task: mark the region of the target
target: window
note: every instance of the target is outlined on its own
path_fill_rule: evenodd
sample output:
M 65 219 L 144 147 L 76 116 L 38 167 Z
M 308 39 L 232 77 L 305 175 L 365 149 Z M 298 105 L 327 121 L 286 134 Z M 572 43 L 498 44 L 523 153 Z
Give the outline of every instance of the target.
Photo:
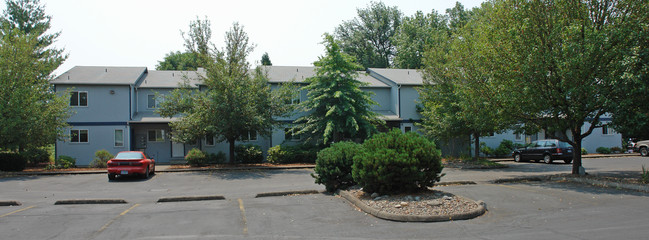
M 88 94 L 87 92 L 73 91 L 72 93 L 71 91 L 70 106 L 87 106 L 88 100 Z
M 254 131 L 249 131 L 242 136 L 241 139 L 243 141 L 256 141 L 257 139 L 257 132 L 253 130 Z
M 160 129 L 151 129 L 153 130 L 148 130 L 148 141 L 151 142 L 164 142 L 164 130 Z
M 602 126 L 602 134 L 605 135 L 611 135 L 615 134 L 615 131 L 607 125 L 603 125 L 605 126 Z
M 404 131 L 405 133 L 410 132 L 411 132 L 412 128 L 413 127 L 407 126 L 405 128 L 404 126 Z
M 124 145 L 124 133 L 123 129 L 115 129 L 114 136 L 114 146 L 117 147 L 123 147 Z
M 296 133 L 300 131 L 300 129 L 286 128 L 284 129 L 285 133 L 285 140 L 297 141 L 301 139 L 299 135 L 295 134 Z
M 300 104 L 301 100 L 301 93 L 302 92 L 298 91 L 297 92 L 293 97 L 292 99 L 288 100 L 286 100 L 285 104 Z
M 147 96 L 147 109 L 155 109 L 156 107 L 156 100 L 155 95 L 150 95 L 152 94 L 148 95 Z
M 515 135 L 515 140 L 517 141 L 521 141 L 522 139 L 522 135 L 518 133 L 516 134 Z
M 214 136 L 212 135 L 207 135 L 205 138 L 205 145 L 208 146 L 214 146 L 215 144 Z
M 71 136 L 71 140 L 69 140 L 73 143 L 87 143 L 88 141 L 88 130 L 71 130 L 70 134 Z

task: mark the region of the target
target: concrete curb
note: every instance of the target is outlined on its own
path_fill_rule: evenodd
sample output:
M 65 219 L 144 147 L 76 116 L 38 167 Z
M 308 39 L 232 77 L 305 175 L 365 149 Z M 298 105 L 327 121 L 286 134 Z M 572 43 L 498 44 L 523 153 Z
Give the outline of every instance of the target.
M 476 182 L 472 181 L 453 181 L 449 182 L 439 182 L 434 185 L 437 186 L 443 186 L 460 185 L 473 185 L 477 184 Z
M 124 204 L 128 203 L 125 200 L 121 199 L 75 199 L 71 200 L 60 200 L 55 202 L 54 205 L 66 205 L 85 204 Z
M 255 198 L 267 197 L 280 196 L 294 195 L 299 194 L 303 195 L 310 194 L 316 194 L 321 193 L 321 191 L 313 190 L 301 190 L 299 191 L 290 191 L 274 192 L 270 192 L 260 193 L 255 196 Z
M 640 156 L 639 153 L 624 153 L 622 154 L 596 154 L 582 155 L 582 159 L 595 158 L 612 158 L 629 157 Z M 488 160 L 493 162 L 497 162 L 514 161 L 514 159 L 512 158 L 490 158 L 486 160 Z
M 542 181 L 549 180 L 549 176 L 532 176 L 528 177 L 523 177 L 509 178 L 497 179 L 490 181 L 497 184 L 504 183 L 511 183 L 527 181 Z
M 594 179 L 576 177 L 566 176 L 550 176 L 548 180 L 563 180 L 572 182 L 577 183 L 595 185 L 605 187 L 614 188 L 644 192 L 649 192 L 649 185 L 643 185 L 631 184 L 621 183 L 609 181 L 605 181 Z
M 253 166 L 249 167 L 238 167 L 216 168 L 197 168 L 181 169 L 177 169 L 155 170 L 156 173 L 164 172 L 168 173 L 181 172 L 195 172 L 218 171 L 247 170 L 279 170 L 302 169 L 306 169 L 315 168 L 315 165 L 306 165 L 302 166 L 298 166 L 276 167 L 257 167 Z M 63 171 L 23 172 L 10 172 L 18 176 L 45 175 L 66 175 L 89 174 L 107 174 L 106 170 L 96 170 L 91 171 Z
M 193 196 L 173 197 L 167 197 L 161 198 L 156 202 L 178 202 L 193 201 L 197 201 L 218 200 L 225 200 L 225 196 L 216 195 L 212 195 L 214 196 Z
M 367 205 L 353 195 L 346 191 L 338 191 L 339 194 L 353 205 L 359 208 L 365 212 L 374 216 L 378 218 L 395 221 L 406 222 L 438 222 L 443 221 L 466 220 L 470 219 L 475 218 L 482 215 L 486 212 L 486 204 L 482 201 L 476 201 L 476 204 L 478 204 L 478 208 L 472 211 L 464 213 L 459 214 L 443 215 L 432 215 L 428 216 L 414 215 L 407 215 L 388 213 L 378 209 L 373 208 Z M 463 197 L 466 200 L 470 200 Z
M 18 206 L 23 205 L 19 202 L 15 201 L 0 201 L 0 206 Z

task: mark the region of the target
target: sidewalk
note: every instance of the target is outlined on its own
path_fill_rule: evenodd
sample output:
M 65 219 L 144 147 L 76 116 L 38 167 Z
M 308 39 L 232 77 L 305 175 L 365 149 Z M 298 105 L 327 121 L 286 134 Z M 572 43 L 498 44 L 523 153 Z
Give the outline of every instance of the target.
M 589 158 L 606 158 L 625 157 L 640 156 L 640 154 L 638 153 L 622 153 L 618 154 L 590 154 L 582 155 L 582 159 Z M 487 160 L 495 162 L 510 161 L 514 161 L 514 159 L 512 158 L 488 158 Z

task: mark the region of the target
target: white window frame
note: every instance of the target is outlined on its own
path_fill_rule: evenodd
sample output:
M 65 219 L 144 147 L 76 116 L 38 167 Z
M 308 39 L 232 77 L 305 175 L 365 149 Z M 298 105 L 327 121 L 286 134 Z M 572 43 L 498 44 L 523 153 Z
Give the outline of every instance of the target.
M 147 109 L 156 109 L 158 104 L 157 105 L 157 100 L 155 94 L 147 94 Z M 150 102 L 151 98 L 153 101 L 153 107 L 150 106 Z
M 69 103 L 69 106 L 74 107 L 88 107 L 89 101 L 89 96 L 88 91 L 71 91 L 70 93 L 70 101 L 72 98 L 72 94 L 75 93 L 77 93 L 77 105 L 72 105 L 72 104 L 71 100 Z M 81 93 L 85 93 L 86 97 L 86 105 L 81 105 Z
M 87 129 L 71 129 L 70 132 L 70 143 L 80 144 L 81 143 L 86 144 L 84 143 L 89 143 L 89 130 Z M 86 141 L 84 142 L 81 141 L 81 131 L 86 131 Z M 73 141 L 73 131 L 76 131 L 77 133 L 78 139 L 77 141 Z
M 258 132 L 256 131 L 247 131 L 246 136 L 247 134 L 247 138 L 244 138 L 242 137 L 241 141 L 246 142 L 253 142 L 258 140 Z M 254 132 L 254 134 L 250 134 L 253 132 Z M 254 140 L 253 138 L 254 135 Z
M 165 142 L 164 129 L 148 129 L 147 132 L 147 142 Z M 149 133 L 152 131 L 155 131 L 155 140 L 152 140 L 151 141 Z M 158 137 L 158 131 L 160 134 L 159 139 Z
M 284 140 L 287 141 L 298 141 L 302 140 L 300 135 L 296 135 L 294 129 L 290 127 L 288 127 L 284 129 Z M 287 139 L 286 137 L 286 133 L 289 132 L 291 133 L 291 138 Z
M 125 133 L 124 129 L 115 129 L 114 132 L 114 147 L 119 148 L 125 147 L 123 146 L 125 145 L 124 142 L 125 136 L 124 132 Z M 122 134 L 121 145 L 118 145 L 117 136 L 117 132 L 120 131 L 121 131 Z

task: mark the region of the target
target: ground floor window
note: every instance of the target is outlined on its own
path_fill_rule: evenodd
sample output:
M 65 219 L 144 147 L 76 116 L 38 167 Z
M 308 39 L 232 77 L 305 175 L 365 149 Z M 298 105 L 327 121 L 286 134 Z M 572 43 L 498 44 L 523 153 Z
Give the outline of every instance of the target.
M 214 136 L 212 135 L 208 135 L 207 137 L 206 135 L 205 141 L 205 145 L 208 146 L 214 146 L 215 144 Z
M 122 129 L 115 129 L 114 136 L 114 146 L 117 147 L 123 147 L 124 145 L 124 130 Z
M 301 139 L 299 135 L 297 134 L 296 133 L 300 131 L 300 129 L 292 128 L 286 128 L 284 129 L 285 135 L 285 140 L 294 141 L 298 141 Z
M 242 135 L 241 140 L 244 141 L 256 141 L 257 139 L 257 131 L 251 130 L 253 131 L 248 131 Z
M 87 143 L 88 141 L 88 130 L 71 130 L 70 135 L 71 135 L 71 139 L 70 142 L 75 143 Z
M 408 126 L 406 126 L 405 128 L 404 126 L 404 131 L 405 133 L 410 132 L 412 131 L 412 127 Z
M 151 142 L 164 142 L 164 130 L 160 129 L 151 129 L 149 130 L 148 131 L 148 141 Z

